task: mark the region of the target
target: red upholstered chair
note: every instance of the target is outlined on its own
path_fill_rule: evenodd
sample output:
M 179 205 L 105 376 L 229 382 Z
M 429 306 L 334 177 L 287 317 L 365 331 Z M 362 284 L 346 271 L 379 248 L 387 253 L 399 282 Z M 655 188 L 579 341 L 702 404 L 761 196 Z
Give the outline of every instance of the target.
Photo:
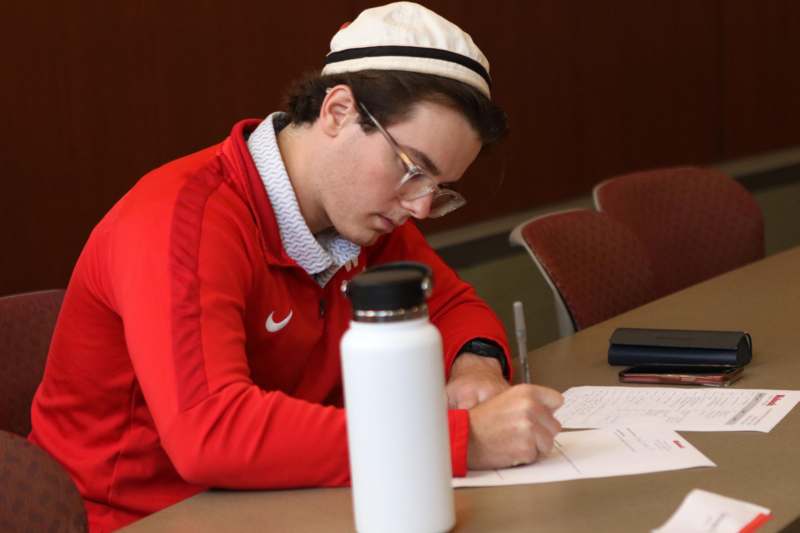
M 55 323 L 64 295 L 64 290 L 48 290 L 0 297 L 0 363 L 2 367 L 0 374 L 0 430 L 10 431 L 22 435 L 27 435 L 31 430 L 30 411 L 33 397 L 43 375 L 46 358 Z
M 75 533 L 87 531 L 87 521 L 82 499 L 67 471 L 44 451 L 21 436 L 0 430 L 0 532 L 52 532 Z
M 624 224 L 636 234 L 646 247 L 652 260 L 659 296 L 671 293 L 764 257 L 764 226 L 761 210 L 750 193 L 736 181 L 721 172 L 712 169 L 692 167 L 678 167 L 632 173 L 605 180 L 594 188 L 594 199 L 597 210 L 605 213 Z
M 655 299 L 655 291 L 653 274 L 645 248 L 632 232 L 606 215 L 589 210 L 579 209 L 548 214 L 528 220 L 515 228 L 509 237 L 512 243 L 525 247 L 552 290 L 555 301 L 560 335 L 565 336 Z

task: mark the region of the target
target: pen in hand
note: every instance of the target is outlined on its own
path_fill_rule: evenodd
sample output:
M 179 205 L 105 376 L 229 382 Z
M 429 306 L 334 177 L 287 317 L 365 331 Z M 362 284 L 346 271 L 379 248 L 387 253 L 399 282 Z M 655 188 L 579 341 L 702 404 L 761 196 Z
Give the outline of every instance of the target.
M 515 301 L 513 304 L 513 309 L 515 330 L 522 383 L 531 384 L 531 379 L 530 372 L 528 363 L 527 348 L 526 329 L 523 306 L 521 301 Z

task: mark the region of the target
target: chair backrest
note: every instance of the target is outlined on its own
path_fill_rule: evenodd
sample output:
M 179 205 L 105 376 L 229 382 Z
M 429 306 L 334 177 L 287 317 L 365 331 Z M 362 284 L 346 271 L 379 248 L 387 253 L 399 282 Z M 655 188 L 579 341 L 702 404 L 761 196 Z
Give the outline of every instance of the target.
M 0 297 L 0 361 L 2 368 L 0 375 L 0 430 L 10 431 L 22 435 L 27 435 L 31 429 L 30 413 L 32 400 L 43 375 L 47 354 L 55 323 L 64 295 L 64 290 L 50 290 Z
M 764 225 L 761 210 L 751 194 L 735 180 L 716 170 L 696 167 L 677 167 L 632 173 L 612 178 L 597 185 L 594 190 L 594 199 L 597 210 L 608 214 L 634 231 L 646 247 L 651 258 L 660 295 L 665 295 L 764 257 Z
M 553 291 L 557 313 L 565 313 L 566 317 L 559 318 L 559 332 L 563 337 L 655 299 L 655 289 L 652 269 L 645 248 L 632 232 L 606 215 L 585 209 L 577 209 L 548 214 L 528 220 L 515 228 L 510 237 L 511 242 L 525 247 L 536 265 Z
M 67 533 L 87 532 L 87 521 L 82 499 L 67 471 L 43 450 L 19 435 L 0 430 L 0 515 L 0 531 L 55 531 Z

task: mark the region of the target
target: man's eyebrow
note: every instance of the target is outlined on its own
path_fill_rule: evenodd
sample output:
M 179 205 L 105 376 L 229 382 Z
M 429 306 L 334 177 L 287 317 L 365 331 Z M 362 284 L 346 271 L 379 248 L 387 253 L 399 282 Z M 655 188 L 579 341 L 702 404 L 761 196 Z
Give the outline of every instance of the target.
M 426 154 L 412 147 L 407 146 L 403 147 L 409 152 L 413 159 L 423 165 L 432 175 L 437 176 L 441 175 L 441 171 L 439 169 L 430 159 Z

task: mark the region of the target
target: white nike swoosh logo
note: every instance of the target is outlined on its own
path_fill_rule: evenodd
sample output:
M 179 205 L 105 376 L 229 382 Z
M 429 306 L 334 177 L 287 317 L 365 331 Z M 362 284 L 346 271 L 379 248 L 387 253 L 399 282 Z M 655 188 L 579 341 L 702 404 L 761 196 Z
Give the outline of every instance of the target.
M 276 323 L 273 319 L 274 312 L 269 315 L 267 319 L 265 325 L 268 332 L 274 333 L 281 330 L 288 324 L 291 319 L 293 314 L 293 310 L 290 310 L 288 315 L 281 321 Z

